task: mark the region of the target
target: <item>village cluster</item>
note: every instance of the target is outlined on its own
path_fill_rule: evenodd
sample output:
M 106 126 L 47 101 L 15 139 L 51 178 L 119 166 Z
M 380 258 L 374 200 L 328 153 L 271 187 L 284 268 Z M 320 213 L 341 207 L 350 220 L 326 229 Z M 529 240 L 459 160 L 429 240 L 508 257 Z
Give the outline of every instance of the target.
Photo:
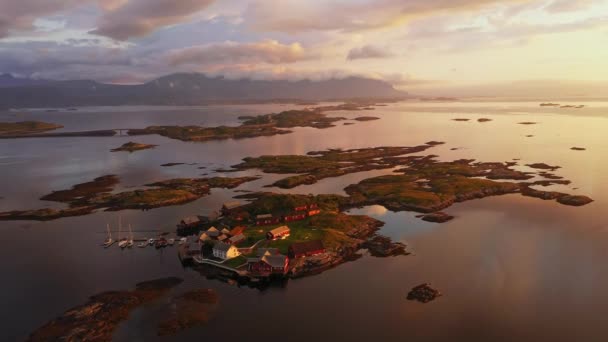
M 288 240 L 292 232 L 288 224 L 306 219 L 322 212 L 315 203 L 296 207 L 292 211 L 285 213 L 272 213 L 262 214 L 251 217 L 248 212 L 243 210 L 243 205 L 236 200 L 223 204 L 221 212 L 206 216 L 193 216 L 182 219 L 178 226 L 178 234 L 185 235 L 194 233 L 197 238 L 195 242 L 185 245 L 180 257 L 182 260 L 190 258 L 195 262 L 221 266 L 242 270 L 246 269 L 249 276 L 258 277 L 283 276 L 288 273 L 290 261 L 324 254 L 326 250 L 321 240 L 294 241 L 290 243 L 286 254 L 282 254 L 279 248 L 268 247 L 270 242 L 278 240 Z M 252 242 L 251 236 L 258 236 L 261 232 L 265 232 L 264 237 Z M 272 229 L 267 228 L 276 225 L 281 225 Z M 238 265 L 229 261 L 237 260 Z

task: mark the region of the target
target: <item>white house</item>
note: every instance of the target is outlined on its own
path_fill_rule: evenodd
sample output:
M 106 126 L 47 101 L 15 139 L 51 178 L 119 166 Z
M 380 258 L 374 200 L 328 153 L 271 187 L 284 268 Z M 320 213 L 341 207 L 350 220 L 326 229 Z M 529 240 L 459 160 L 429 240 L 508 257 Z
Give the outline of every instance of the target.
M 212 250 L 214 258 L 215 257 L 224 260 L 233 258 L 238 256 L 241 254 L 236 246 L 221 242 L 217 242 L 214 246 Z

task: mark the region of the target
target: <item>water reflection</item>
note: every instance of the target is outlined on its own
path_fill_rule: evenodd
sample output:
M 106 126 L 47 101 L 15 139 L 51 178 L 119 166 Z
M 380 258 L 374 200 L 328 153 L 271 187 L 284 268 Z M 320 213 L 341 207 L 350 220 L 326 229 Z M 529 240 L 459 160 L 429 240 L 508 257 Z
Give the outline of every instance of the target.
M 293 134 L 244 140 L 187 143 L 156 136 L 137 137 L 138 142 L 160 145 L 155 149 L 132 153 L 109 153 L 110 149 L 129 141 L 130 137 L 0 140 L 0 211 L 56 205 L 38 200 L 42 195 L 107 174 L 118 174 L 124 188 L 176 177 L 192 177 L 236 164 L 244 157 L 265 154 L 300 154 L 319 149 L 417 145 L 434 139 L 447 142 L 428 151 L 443 160 L 473 158 L 483 161 L 504 161 L 522 157 L 520 164 L 539 162 L 562 166 L 556 173 L 574 182 L 563 191 L 591 196 L 597 201 L 580 209 L 514 195 L 461 203 L 446 210 L 457 218 L 442 225 L 423 222 L 412 213 L 392 213 L 377 205 L 354 210 L 350 213 L 371 215 L 387 223 L 380 233 L 405 243 L 416 255 L 382 259 L 367 256 L 314 277 L 292 280 L 287 287 L 270 287 L 266 292 L 215 280 L 180 264 L 174 248 L 158 251 L 152 248 L 126 250 L 98 248 L 107 222 L 116 222 L 117 213 L 99 212 L 92 215 L 47 222 L 1 222 L 0 231 L 7 242 L 0 251 L 0 272 L 11 277 L 0 285 L 4 300 L 0 313 L 6 340 L 22 340 L 31 330 L 65 310 L 83 302 L 94 293 L 112 289 L 129 289 L 139 281 L 167 276 L 184 277 L 184 288 L 214 288 L 220 296 L 220 304 L 207 326 L 183 332 L 175 338 L 243 339 L 253 332 L 259 340 L 290 336 L 290 341 L 329 339 L 358 341 L 365 340 L 595 340 L 606 335 L 604 313 L 608 307 L 608 270 L 604 265 L 608 255 L 608 223 L 602 210 L 608 193 L 606 119 L 607 103 L 591 103 L 589 108 L 573 113 L 538 107 L 537 103 L 393 104 L 375 110 L 381 120 L 328 129 L 296 128 Z M 230 124 L 239 115 L 277 111 L 287 107 L 242 108 L 215 106 L 203 109 L 175 108 L 90 109 L 71 113 L 26 112 L 22 117 L 66 123 L 66 130 L 169 123 L 176 124 L 211 122 Z M 182 206 L 161 208 L 145 212 L 130 210 L 121 212 L 124 222 L 132 223 L 136 236 L 147 237 L 157 231 L 173 229 L 179 218 L 214 209 L 239 192 L 214 189 L 212 195 Z M 300 193 L 338 193 L 347 185 L 391 170 L 357 173 L 293 189 Z M 147 328 L 147 312 L 143 309 L 121 327 L 115 338 L 120 341 L 157 339 Z M 432 282 L 445 296 L 427 306 L 405 300 L 408 289 L 422 282 Z M 236 190 L 283 190 L 263 187 L 283 176 L 265 175 L 263 179 L 243 185 Z M 492 122 L 453 122 L 452 117 L 492 117 Z M 261 320 L 275 322 L 274 329 L 261 329 Z M 198 163 L 171 167 L 159 167 L 168 162 Z M 532 126 L 516 125 L 523 120 L 540 122 Z M 587 147 L 587 151 L 570 151 L 571 146 Z M 354 117 L 361 114 L 339 112 L 339 116 Z M 260 174 L 255 170 L 231 175 Z

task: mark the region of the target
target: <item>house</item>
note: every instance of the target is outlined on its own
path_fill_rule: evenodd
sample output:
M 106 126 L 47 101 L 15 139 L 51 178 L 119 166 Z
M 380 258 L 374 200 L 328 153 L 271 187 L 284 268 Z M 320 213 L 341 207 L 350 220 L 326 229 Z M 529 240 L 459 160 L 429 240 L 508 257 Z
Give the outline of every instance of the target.
M 286 222 L 290 222 L 303 220 L 307 217 L 306 212 L 302 213 L 295 213 L 289 214 L 284 216 L 284 221 Z
M 311 217 L 309 216 L 314 216 L 320 214 L 321 211 L 318 209 L 313 209 L 308 211 L 308 216 Z
M 191 216 L 182 219 L 179 225 L 183 227 L 194 227 L 200 224 L 201 224 L 201 219 L 197 216 Z
M 221 242 L 217 242 L 213 247 L 212 252 L 214 257 L 224 260 L 229 259 L 236 257 L 240 255 L 240 253 L 237 248 L 233 245 Z
M 231 201 L 223 204 L 222 209 L 221 207 L 222 214 L 227 215 L 229 214 L 237 208 L 241 206 L 241 202 L 237 201 Z
M 285 255 L 278 254 L 274 254 L 267 250 L 263 255 L 257 258 L 252 258 L 248 259 L 248 270 L 254 274 L 259 275 L 265 275 L 278 274 L 283 275 L 287 272 L 289 260 Z
M 268 232 L 267 232 L 266 236 L 268 240 L 274 240 L 284 238 L 290 235 L 290 231 L 289 227 L 285 226 L 281 226 L 281 227 L 276 228 Z
M 313 204 L 309 204 L 295 207 L 294 210 L 295 211 L 305 211 L 315 209 L 319 208 L 317 207 L 319 206 L 315 203 L 311 203 Z
M 235 245 L 244 241 L 246 238 L 244 234 L 240 234 L 233 236 L 228 239 L 227 243 Z
M 261 215 L 257 215 L 256 218 L 256 225 L 259 226 L 272 225 L 280 223 L 281 219 L 280 217 L 275 217 L 274 218 L 272 214 L 265 214 Z
M 325 253 L 325 249 L 321 240 L 316 240 L 310 241 L 294 243 L 289 247 L 288 252 L 289 258 L 293 259 L 296 258 L 307 257 Z
M 226 228 L 223 228 L 221 231 L 221 233 L 225 235 L 230 235 L 231 233 L 229 232 L 231 231 Z
M 217 228 L 213 227 L 210 227 L 206 232 L 208 236 L 212 238 L 216 238 L 220 236 L 220 232 Z
M 227 241 L 229 238 L 227 235 L 223 234 L 221 235 L 217 238 L 218 241 L 227 242 Z
M 211 240 L 211 239 L 207 233 L 205 232 L 203 232 L 199 237 L 199 241 L 204 241 L 202 242 L 206 241 Z

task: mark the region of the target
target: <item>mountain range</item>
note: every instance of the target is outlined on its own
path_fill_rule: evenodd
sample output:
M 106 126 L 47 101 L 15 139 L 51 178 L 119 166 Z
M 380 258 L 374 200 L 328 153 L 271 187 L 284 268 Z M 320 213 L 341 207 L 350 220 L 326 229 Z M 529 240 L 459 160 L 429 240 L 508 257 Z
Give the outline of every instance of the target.
M 297 81 L 277 80 L 253 80 L 247 79 L 233 80 L 220 77 L 210 77 L 197 73 L 180 73 L 161 77 L 146 83 L 131 85 L 107 84 L 89 80 L 52 81 L 48 80 L 19 79 L 7 74 L 0 75 L 0 108 L 18 108 L 88 106 L 143 105 L 197 105 L 215 103 L 237 103 L 299 100 L 305 101 L 367 99 L 391 99 L 407 97 L 407 93 L 396 89 L 388 82 L 368 78 L 354 77 L 318 81 L 304 80 Z

